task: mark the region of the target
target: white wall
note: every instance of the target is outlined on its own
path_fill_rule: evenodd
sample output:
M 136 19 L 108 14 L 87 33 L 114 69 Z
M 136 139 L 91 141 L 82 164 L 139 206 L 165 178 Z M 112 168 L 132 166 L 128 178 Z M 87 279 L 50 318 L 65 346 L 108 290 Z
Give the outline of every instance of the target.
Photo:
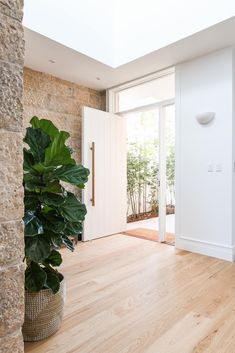
M 233 99 L 232 95 L 233 83 L 233 50 L 228 48 L 180 65 L 176 67 L 176 82 L 177 160 L 177 202 L 176 247 L 230 260 L 233 260 L 232 213 L 232 157 Z M 209 126 L 200 126 L 195 119 L 196 114 L 209 111 L 216 112 L 216 118 Z M 222 172 L 208 172 L 208 164 L 212 164 L 215 170 L 216 164 L 221 164 Z

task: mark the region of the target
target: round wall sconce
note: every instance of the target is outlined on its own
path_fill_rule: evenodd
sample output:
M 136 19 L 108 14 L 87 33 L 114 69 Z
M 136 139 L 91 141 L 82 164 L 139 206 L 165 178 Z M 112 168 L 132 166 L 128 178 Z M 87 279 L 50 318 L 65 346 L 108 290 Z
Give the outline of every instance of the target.
M 196 116 L 196 120 L 197 120 L 199 124 L 204 125 L 209 124 L 215 117 L 215 113 L 213 112 L 203 112 L 205 113 L 201 113 Z

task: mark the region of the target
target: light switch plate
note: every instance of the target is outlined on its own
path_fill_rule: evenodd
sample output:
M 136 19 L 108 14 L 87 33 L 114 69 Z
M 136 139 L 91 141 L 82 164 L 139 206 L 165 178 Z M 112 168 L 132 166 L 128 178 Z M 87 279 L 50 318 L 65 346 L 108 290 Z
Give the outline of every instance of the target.
M 216 172 L 221 172 L 222 170 L 222 166 L 219 162 L 217 165 L 216 163 L 216 169 L 215 167 Z
M 214 165 L 211 163 L 209 163 L 208 166 L 208 172 L 213 172 L 214 170 Z

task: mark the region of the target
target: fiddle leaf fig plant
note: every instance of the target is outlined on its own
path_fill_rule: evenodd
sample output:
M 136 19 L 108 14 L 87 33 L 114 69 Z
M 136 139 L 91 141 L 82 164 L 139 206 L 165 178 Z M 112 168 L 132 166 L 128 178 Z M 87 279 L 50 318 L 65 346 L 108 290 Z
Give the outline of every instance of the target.
M 24 141 L 29 147 L 24 149 L 24 175 L 23 182 L 25 195 L 24 199 L 25 211 L 23 220 L 25 225 L 25 259 L 26 263 L 25 280 L 25 288 L 30 292 L 36 292 L 45 288 L 49 288 L 55 293 L 59 290 L 61 281 L 63 277 L 56 268 L 62 264 L 62 258 L 59 249 L 64 244 L 69 250 L 73 251 L 74 247 L 72 239 L 82 233 L 82 222 L 84 221 L 86 213 L 86 208 L 75 195 L 64 187 L 65 183 L 72 184 L 80 189 L 84 188 L 85 184 L 88 180 L 89 170 L 85 168 L 81 165 L 77 165 L 75 161 L 72 157 L 72 150 L 66 145 L 66 141 L 70 136 L 68 132 L 58 130 L 56 126 L 49 120 L 39 118 L 35 116 L 30 120 L 31 126 L 27 128 Z

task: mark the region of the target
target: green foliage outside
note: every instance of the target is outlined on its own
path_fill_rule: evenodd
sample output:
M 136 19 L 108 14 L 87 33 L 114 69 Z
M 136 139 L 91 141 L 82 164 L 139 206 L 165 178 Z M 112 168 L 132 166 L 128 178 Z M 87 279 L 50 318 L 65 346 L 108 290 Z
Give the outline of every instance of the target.
M 127 165 L 127 182 L 128 204 L 128 215 L 132 221 L 134 218 L 138 219 L 140 214 L 158 215 L 158 206 L 159 164 L 158 156 L 159 150 L 159 139 L 157 138 L 158 132 L 156 125 L 156 116 L 151 112 L 145 112 L 129 118 L 129 128 L 130 140 L 128 144 Z M 170 133 L 166 138 L 167 155 L 166 162 L 167 199 L 167 206 L 174 207 L 175 191 L 175 165 L 174 142 Z
M 142 144 L 132 143 L 134 144 L 129 145 L 127 160 L 127 181 L 128 203 L 131 210 L 131 215 L 136 216 L 142 213 L 146 213 L 148 208 L 148 204 L 150 204 L 152 213 L 158 213 L 158 199 L 157 195 L 158 175 L 158 165 L 156 161 L 156 150 L 158 145 L 158 141 L 156 140 L 148 143 Z
M 25 287 L 30 292 L 36 292 L 44 288 L 49 288 L 55 293 L 59 290 L 61 281 L 63 277 L 56 268 L 61 265 L 62 261 L 61 253 L 58 250 L 63 243 L 69 250 L 74 251 L 74 246 L 71 239 L 82 233 L 82 226 L 86 213 L 86 208 L 74 194 L 66 190 L 60 181 L 71 184 L 81 189 L 83 188 L 88 179 L 89 171 L 81 165 L 77 165 L 75 161 L 72 157 L 72 150 L 65 144 L 70 135 L 66 132 L 58 130 L 51 121 L 44 119 L 39 120 L 36 116 L 31 119 L 31 127 L 27 128 L 26 135 L 24 141 L 29 147 L 24 149 L 24 182 L 23 182 L 25 194 L 24 198 L 25 212 L 24 216 L 25 232 L 25 260 L 26 264 L 25 279 Z

